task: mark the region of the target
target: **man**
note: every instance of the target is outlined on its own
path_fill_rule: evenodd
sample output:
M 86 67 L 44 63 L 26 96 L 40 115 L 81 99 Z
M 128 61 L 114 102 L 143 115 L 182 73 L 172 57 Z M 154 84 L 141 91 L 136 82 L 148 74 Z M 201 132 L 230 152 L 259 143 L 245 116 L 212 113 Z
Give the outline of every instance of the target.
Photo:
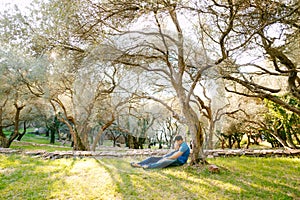
M 133 167 L 140 167 L 145 169 L 162 168 L 173 166 L 179 166 L 184 164 L 187 162 L 190 152 L 190 150 L 187 144 L 183 140 L 182 136 L 179 135 L 175 137 L 175 144 L 176 150 L 162 157 L 153 157 L 147 158 L 147 159 L 137 163 L 131 163 L 132 168 Z

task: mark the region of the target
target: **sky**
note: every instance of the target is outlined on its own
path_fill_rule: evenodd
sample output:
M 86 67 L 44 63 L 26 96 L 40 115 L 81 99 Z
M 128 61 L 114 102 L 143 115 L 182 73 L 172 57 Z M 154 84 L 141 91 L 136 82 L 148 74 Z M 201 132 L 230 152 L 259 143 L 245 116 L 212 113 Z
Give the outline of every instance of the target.
M 21 10 L 30 5 L 31 1 L 32 0 L 0 0 L 0 12 L 1 12 L 9 7 L 10 7 L 12 6 L 7 4 L 12 4 L 12 5 L 16 4 L 19 8 Z

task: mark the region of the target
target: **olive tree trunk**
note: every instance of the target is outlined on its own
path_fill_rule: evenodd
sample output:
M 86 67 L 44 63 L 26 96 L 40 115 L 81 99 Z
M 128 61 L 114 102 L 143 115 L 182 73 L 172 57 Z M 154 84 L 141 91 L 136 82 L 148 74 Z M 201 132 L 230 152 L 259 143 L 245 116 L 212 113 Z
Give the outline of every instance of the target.
M 11 135 L 10 135 L 8 139 L 3 132 L 2 121 L 2 107 L 0 111 L 0 117 L 1 119 L 0 123 L 1 127 L 0 136 L 0 147 L 7 148 L 9 148 L 12 142 L 18 137 L 19 133 L 19 129 L 20 115 L 21 111 L 25 106 L 26 105 L 18 106 L 16 102 L 14 105 L 16 109 L 16 111 L 14 119 L 14 130 Z
M 96 136 L 93 142 L 91 150 L 94 151 L 96 150 L 96 147 L 99 142 L 104 131 L 111 126 L 115 119 L 113 116 L 112 119 L 102 126 Z
M 196 113 L 189 107 L 191 106 L 186 106 L 183 110 L 183 114 L 184 114 L 187 125 L 192 136 L 193 144 L 192 143 L 193 147 L 191 162 L 190 165 L 196 164 L 200 162 L 205 162 L 205 156 L 203 150 L 203 145 L 204 139 L 203 132 L 199 118 L 198 118 Z

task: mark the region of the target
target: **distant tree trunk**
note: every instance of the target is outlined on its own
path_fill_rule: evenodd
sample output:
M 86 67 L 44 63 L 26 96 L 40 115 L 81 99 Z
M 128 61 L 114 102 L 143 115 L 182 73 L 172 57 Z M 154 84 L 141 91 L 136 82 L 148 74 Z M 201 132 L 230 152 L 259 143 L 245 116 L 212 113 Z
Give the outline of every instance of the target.
M 273 129 L 274 131 L 269 133 L 285 148 L 289 148 L 288 144 L 287 144 L 286 140 L 282 139 L 279 134 L 278 131 L 282 126 L 282 124 L 278 126 L 279 122 L 280 121 L 274 121 L 273 125 Z
M 235 133 L 233 136 L 235 141 L 237 142 L 237 148 L 240 149 L 241 147 L 240 143 L 241 143 L 243 135 L 245 134 L 241 133 Z
M 207 148 L 211 150 L 213 149 L 213 142 L 214 128 L 214 122 L 211 118 L 209 127 L 208 140 L 208 144 Z
M 84 146 L 89 150 L 90 150 L 89 135 L 90 132 L 91 134 L 91 129 L 87 121 L 83 122 L 85 123 L 78 125 L 80 126 L 75 126 L 79 129 L 77 131 L 82 143 L 83 143 Z M 101 136 L 100 137 L 97 141 L 97 145 L 99 143 Z M 94 139 L 93 142 L 94 144 Z
M 8 139 L 7 139 L 2 130 L 3 127 L 1 127 L 0 138 L 1 136 L 1 141 L 0 146 L 2 146 L 4 148 L 9 148 L 12 142 L 18 137 L 19 133 L 19 126 L 20 116 L 21 110 L 26 106 L 24 105 L 23 105 L 19 107 L 16 102 L 14 105 L 16 109 L 16 111 L 14 121 L 14 130 Z M 0 112 L 1 116 L 1 125 L 2 123 L 2 107 Z
M 121 135 L 122 134 L 115 135 L 113 131 L 110 130 L 110 133 L 113 140 L 113 147 L 115 147 L 118 139 Z
M 114 121 L 115 119 L 113 115 L 112 118 L 112 119 L 102 126 L 102 127 L 97 134 L 93 142 L 91 150 L 94 151 L 96 150 L 96 147 L 98 143 L 101 138 L 101 136 L 106 129 L 110 126 L 111 126 L 111 125 Z
M 77 132 L 70 123 L 71 122 L 64 120 L 66 119 L 60 118 L 61 121 L 66 124 L 69 130 L 73 140 L 72 143 L 73 150 L 78 151 L 85 151 L 89 150 L 89 147 L 87 147 L 82 143 L 81 138 L 80 138 L 78 133 Z
M 159 141 L 159 149 L 160 149 L 164 148 L 162 147 L 162 143 L 163 142 Z
M 49 129 L 46 130 L 46 135 L 44 136 L 49 137 Z
M 237 142 L 237 148 L 240 149 L 241 149 L 241 144 L 240 146 L 241 140 L 236 140 Z
M 75 121 L 66 120 L 65 118 L 61 117 L 57 119 L 65 124 L 68 128 L 71 136 L 73 140 L 72 143 L 73 150 L 78 151 L 88 151 L 90 149 L 89 146 L 85 145 L 82 141 L 82 140 L 79 135 L 77 131 L 74 127 L 75 127 Z
M 27 129 L 26 125 L 26 121 L 24 121 L 23 126 L 24 124 L 24 128 L 22 133 L 19 133 L 19 136 L 17 137 L 17 141 L 21 141 L 22 137 L 26 134 L 26 129 Z
M 143 146 L 146 140 L 146 138 L 140 138 L 139 136 L 138 141 L 138 148 L 143 149 Z
M 129 147 L 128 134 L 126 134 L 122 133 L 123 136 L 125 140 L 125 147 Z
M 164 132 L 164 131 L 160 134 L 160 138 L 158 135 L 159 134 L 156 134 L 156 138 L 159 144 L 159 149 L 162 149 L 162 136 Z
M 300 145 L 300 141 L 299 137 L 298 137 L 296 132 L 294 132 L 293 135 L 295 137 L 295 141 L 296 140 L 298 145 Z
M 5 135 L 3 131 L 3 126 L 0 126 L 0 147 L 3 148 L 9 148 L 7 147 L 8 145 L 8 140 Z
M 247 142 L 246 149 L 248 149 L 250 145 L 251 141 L 250 138 L 251 140 L 251 133 L 249 134 L 247 134 Z
M 134 145 L 133 136 L 130 134 L 128 134 L 128 145 L 129 149 L 134 149 Z
M 280 137 L 277 132 L 277 130 L 272 133 L 270 134 L 285 148 L 289 148 L 287 142 Z
M 143 144 L 144 144 L 146 139 L 144 138 L 133 136 L 132 137 L 133 141 L 133 145 L 134 149 L 143 149 Z
M 56 110 L 56 108 L 54 104 L 57 103 L 63 111 L 63 114 L 59 112 L 58 113 L 57 115 L 56 115 L 59 121 L 65 124 L 68 128 L 72 138 L 73 138 L 72 144 L 73 150 L 84 151 L 86 151 L 90 149 L 89 145 L 84 143 L 77 131 L 76 128 L 76 123 L 75 119 L 71 116 L 69 116 L 67 115 L 67 111 L 65 107 L 62 102 L 58 99 L 54 99 L 56 98 L 52 99 L 51 98 L 50 102 L 55 112 Z
M 253 138 L 253 142 L 255 145 L 259 145 L 258 138 L 256 135 L 251 135 L 252 140 Z
M 56 131 L 53 129 L 51 129 L 50 132 L 50 144 L 54 144 L 55 142 L 55 135 Z
M 50 131 L 50 144 L 54 144 L 55 142 L 55 134 L 57 134 L 60 139 L 60 135 L 58 134 L 60 125 L 60 121 L 58 120 L 57 116 L 54 116 L 53 120 L 48 124 L 47 125 L 46 124 L 47 128 L 48 135 Z
M 296 145 L 295 145 L 291 136 L 292 134 L 291 135 L 290 131 L 286 131 L 287 137 L 287 143 L 291 148 L 296 149 L 297 149 Z
M 77 138 L 77 142 L 76 145 L 74 141 L 73 150 L 83 151 L 87 151 L 91 149 L 90 148 L 84 144 L 79 136 L 79 135 L 76 130 L 74 131 Z
M 8 145 L 6 144 L 8 141 L 3 131 L 3 124 L 2 126 L 3 120 L 3 109 L 4 105 L 2 106 L 0 106 L 0 147 L 1 147 L 5 148 L 4 147 Z
M 138 141 L 137 137 L 133 136 L 132 135 L 134 149 L 139 149 L 139 145 L 137 139 Z
M 228 135 L 228 144 L 230 149 L 232 149 L 233 143 L 232 139 L 232 135 L 230 135 L 232 134 Z

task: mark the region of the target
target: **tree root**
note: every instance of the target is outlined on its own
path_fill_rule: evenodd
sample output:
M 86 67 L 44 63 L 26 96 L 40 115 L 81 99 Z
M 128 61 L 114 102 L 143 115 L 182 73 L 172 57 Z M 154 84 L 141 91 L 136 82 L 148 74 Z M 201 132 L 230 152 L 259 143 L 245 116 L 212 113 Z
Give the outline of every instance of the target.
M 209 165 L 208 161 L 204 158 L 198 158 L 195 160 L 191 160 L 190 165 L 189 163 L 190 166 L 199 165 Z
M 195 160 L 192 160 L 189 164 L 189 166 L 195 167 L 199 167 L 202 168 L 208 165 L 207 169 L 208 169 L 209 172 L 214 173 L 220 173 L 220 167 L 218 167 L 218 166 L 214 164 L 210 164 L 205 158 L 199 158 Z

